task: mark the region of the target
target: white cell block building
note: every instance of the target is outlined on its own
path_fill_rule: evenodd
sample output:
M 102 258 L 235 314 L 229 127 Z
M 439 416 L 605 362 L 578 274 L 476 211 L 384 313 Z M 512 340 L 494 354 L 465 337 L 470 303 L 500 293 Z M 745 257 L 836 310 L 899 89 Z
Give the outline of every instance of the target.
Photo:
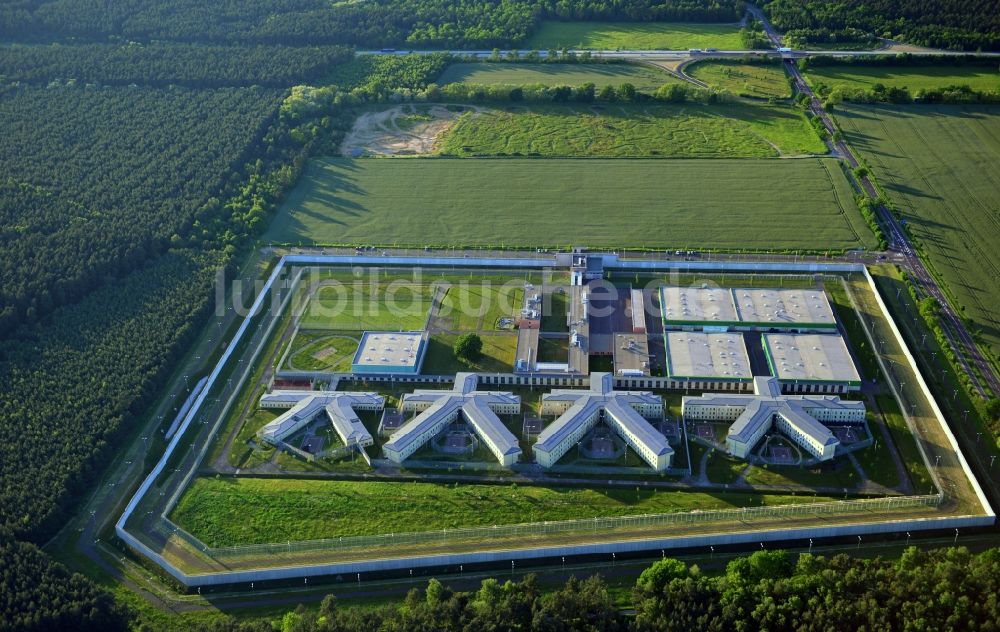
M 460 415 L 502 465 L 509 466 L 516 462 L 521 453 L 517 438 L 510 432 L 499 418 L 498 414 L 518 414 L 521 409 L 520 397 L 509 392 L 489 391 L 477 391 L 478 377 L 472 373 L 460 373 L 456 375 L 454 388 L 450 391 L 421 389 L 404 396 L 401 408 L 405 412 L 419 413 L 393 434 L 382 447 L 386 458 L 399 464 L 419 449 L 448 426 L 458 420 Z
M 590 377 L 591 388 L 587 390 L 555 390 L 543 396 L 541 413 L 545 415 L 560 415 L 543 430 L 533 448 L 536 461 L 544 467 L 552 467 L 570 449 L 574 446 L 602 419 L 638 454 L 657 472 L 670 467 L 674 452 L 664 436 L 643 417 L 663 416 L 663 399 L 649 392 L 613 391 L 613 375 L 609 373 L 593 373 Z
M 261 396 L 260 407 L 267 409 L 289 409 L 257 432 L 262 439 L 273 444 L 279 443 L 310 423 L 320 414 L 324 412 L 344 445 L 357 445 L 364 448 L 374 442 L 355 410 L 378 411 L 384 407 L 384 397 L 373 393 L 349 392 L 285 390 L 276 390 Z
M 682 401 L 682 413 L 685 420 L 692 421 L 732 422 L 727 438 L 727 449 L 734 457 L 745 458 L 762 438 L 775 427 L 820 461 L 832 459 L 840 442 L 823 423 L 860 424 L 866 419 L 864 402 L 842 400 L 834 395 L 783 395 L 777 378 L 757 377 L 754 381 L 754 394 L 732 394 L 724 393 L 704 394 L 699 397 L 684 397 Z

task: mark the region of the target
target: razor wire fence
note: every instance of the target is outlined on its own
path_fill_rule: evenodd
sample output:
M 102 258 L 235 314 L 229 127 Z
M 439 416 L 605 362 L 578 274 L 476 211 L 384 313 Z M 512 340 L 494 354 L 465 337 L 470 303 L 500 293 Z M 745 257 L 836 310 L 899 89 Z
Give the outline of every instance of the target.
M 353 536 L 305 541 L 243 545 L 227 547 L 209 547 L 173 523 L 169 523 L 168 530 L 214 559 L 228 560 L 280 554 L 401 548 L 405 546 L 456 543 L 467 541 L 482 542 L 523 539 L 551 535 L 596 534 L 613 535 L 618 531 L 673 526 L 735 522 L 752 523 L 756 521 L 786 518 L 815 518 L 834 515 L 880 514 L 924 507 L 938 507 L 944 499 L 942 494 L 908 496 L 819 502 L 815 503 L 682 512 L 530 523 L 360 536 Z

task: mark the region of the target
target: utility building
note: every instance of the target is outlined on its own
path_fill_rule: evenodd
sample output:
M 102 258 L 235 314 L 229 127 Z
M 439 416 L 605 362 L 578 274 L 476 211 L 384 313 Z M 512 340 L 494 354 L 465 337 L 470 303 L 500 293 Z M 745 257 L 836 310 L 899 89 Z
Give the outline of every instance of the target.
M 686 421 L 732 422 L 727 438 L 727 451 L 739 458 L 746 458 L 763 436 L 775 427 L 818 460 L 823 461 L 833 458 L 839 441 L 824 423 L 859 425 L 865 422 L 865 405 L 859 401 L 845 401 L 833 395 L 782 395 L 777 378 L 759 377 L 754 379 L 754 394 L 729 394 L 725 393 L 705 394 L 699 397 L 684 397 L 682 401 L 682 415 Z
M 478 377 L 473 373 L 458 373 L 455 378 L 454 388 L 450 391 L 421 389 L 404 396 L 402 407 L 403 412 L 418 412 L 416 416 L 395 432 L 382 448 L 386 458 L 396 463 L 400 463 L 457 420 L 461 416 L 502 465 L 509 466 L 515 464 L 521 452 L 517 439 L 496 415 L 501 414 L 518 414 L 521 409 L 520 397 L 509 392 L 489 391 L 477 391 Z
M 262 440 L 277 445 L 315 419 L 320 413 L 325 412 L 332 426 L 345 446 L 356 445 L 363 448 L 374 443 L 371 435 L 362 423 L 354 410 L 377 411 L 384 407 L 384 397 L 373 393 L 321 391 L 280 390 L 262 395 L 259 407 L 267 409 L 288 409 L 287 411 L 263 427 L 258 433 Z
M 565 453 L 579 442 L 600 421 L 607 423 L 644 460 L 656 471 L 662 471 L 670 467 L 674 451 L 661 433 L 654 429 L 644 416 L 661 416 L 663 412 L 663 399 L 649 392 L 613 391 L 613 374 L 607 373 L 593 373 L 590 377 L 590 390 L 555 390 L 543 396 L 541 413 L 551 415 L 560 415 L 539 435 L 533 450 L 537 462 L 544 467 L 553 467 Z

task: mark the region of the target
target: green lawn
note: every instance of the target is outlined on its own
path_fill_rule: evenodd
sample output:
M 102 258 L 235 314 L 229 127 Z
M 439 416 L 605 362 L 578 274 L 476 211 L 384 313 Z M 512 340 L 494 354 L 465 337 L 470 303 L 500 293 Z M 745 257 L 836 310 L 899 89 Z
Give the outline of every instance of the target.
M 652 92 L 664 84 L 679 83 L 680 79 L 662 70 L 649 66 L 635 64 L 607 63 L 573 64 L 561 63 L 460 63 L 449 65 L 436 82 L 440 85 L 460 82 L 484 85 L 518 85 L 541 84 L 550 86 L 567 85 L 576 87 L 591 82 L 599 89 L 607 84 L 616 87 L 624 83 L 632 83 L 639 91 Z
M 737 50 L 742 48 L 738 26 L 734 24 L 713 24 L 650 22 L 568 22 L 544 21 L 532 36 L 524 43 L 524 48 L 543 50 L 567 48 L 599 50 L 636 49 L 686 50 L 694 48 L 716 48 L 726 50 Z
M 788 78 L 780 62 L 769 64 L 753 64 L 741 62 L 737 60 L 713 60 L 694 63 L 684 68 L 687 74 L 715 88 L 750 97 L 784 99 L 791 98 L 792 92 Z
M 507 373 L 512 371 L 516 353 L 517 339 L 516 333 L 498 333 L 494 335 L 480 335 L 483 342 L 482 357 L 473 363 L 454 357 L 454 346 L 459 334 L 435 334 L 430 337 L 421 373 L 428 375 L 448 375 L 463 371 L 472 371 L 490 373 L 500 372 Z
M 836 117 L 848 140 L 871 167 L 876 178 L 907 221 L 909 230 L 936 272 L 944 281 L 946 291 L 953 295 L 994 356 L 1000 356 L 1000 252 L 1000 133 L 1000 107 L 977 106 L 868 106 L 842 105 L 837 108 Z
M 575 245 L 614 247 L 629 246 L 747 249 L 836 249 L 875 245 L 874 238 L 854 204 L 850 184 L 834 159 L 767 160 L 441 159 L 398 160 L 323 158 L 312 160 L 272 224 L 264 240 L 275 243 L 351 244 L 564 247 Z
M 288 369 L 303 371 L 320 371 L 349 372 L 351 368 L 351 361 L 360 341 L 361 332 L 347 332 L 331 335 L 329 331 L 299 331 L 291 343 L 291 349 L 286 364 Z
M 773 505 L 803 502 L 804 498 L 792 496 L 680 492 L 650 490 L 554 488 L 512 485 L 508 486 L 387 482 L 354 482 L 318 480 L 199 478 L 187 489 L 170 518 L 210 546 L 292 541 L 349 536 L 433 530 L 449 528 L 643 514 L 737 507 L 764 502 Z
M 494 330 L 500 317 L 512 317 L 519 313 L 523 296 L 522 282 L 515 285 L 499 286 L 492 284 L 487 286 L 482 284 L 465 284 L 449 287 L 435 315 L 436 325 L 453 331 L 467 331 Z
M 913 92 L 957 85 L 968 85 L 975 90 L 1000 92 L 1000 72 L 997 64 L 982 65 L 976 64 L 958 65 L 934 64 L 923 66 L 850 66 L 846 65 L 812 66 L 805 72 L 807 79 L 815 86 L 823 85 L 830 89 L 843 85 L 856 89 L 870 89 L 876 84 L 882 84 L 887 87 L 907 87 Z
M 381 282 L 374 288 L 364 285 L 336 285 L 320 287 L 311 299 L 300 321 L 300 326 L 305 329 L 347 330 L 351 331 L 368 330 L 423 330 L 431 306 L 432 296 L 430 286 L 405 282 L 387 283 Z
M 696 106 L 684 105 L 628 106 L 533 106 L 465 113 L 440 140 L 440 154 L 448 156 L 629 157 L 708 158 L 767 158 L 782 155 L 825 154 L 828 150 L 799 111 L 787 106 L 747 105 Z

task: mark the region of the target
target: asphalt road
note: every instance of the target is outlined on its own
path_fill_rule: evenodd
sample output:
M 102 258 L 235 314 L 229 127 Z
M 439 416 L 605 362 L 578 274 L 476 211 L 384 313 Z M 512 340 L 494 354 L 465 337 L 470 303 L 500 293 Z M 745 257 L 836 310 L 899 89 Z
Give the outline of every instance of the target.
M 915 282 L 917 288 L 923 295 L 935 298 L 941 306 L 940 314 L 945 333 L 962 367 L 981 397 L 988 398 L 991 394 L 1000 394 L 1000 380 L 944 294 L 915 251 L 905 231 L 893 213 L 883 205 L 879 205 L 877 211 L 891 249 L 903 256 L 897 262 Z M 811 110 L 823 123 L 832 138 L 836 138 L 837 129 L 822 102 L 814 93 L 803 77 L 794 59 L 786 59 L 785 68 L 795 83 L 797 90 L 808 97 Z M 860 164 L 850 148 L 844 140 L 834 140 L 833 145 L 837 153 L 853 170 Z M 752 12 L 763 22 L 766 33 L 776 47 L 782 46 L 781 36 L 773 28 L 759 9 L 751 8 Z M 868 175 L 856 178 L 866 194 L 873 199 L 878 199 L 878 191 Z M 972 365 L 978 370 L 978 374 L 973 370 Z

